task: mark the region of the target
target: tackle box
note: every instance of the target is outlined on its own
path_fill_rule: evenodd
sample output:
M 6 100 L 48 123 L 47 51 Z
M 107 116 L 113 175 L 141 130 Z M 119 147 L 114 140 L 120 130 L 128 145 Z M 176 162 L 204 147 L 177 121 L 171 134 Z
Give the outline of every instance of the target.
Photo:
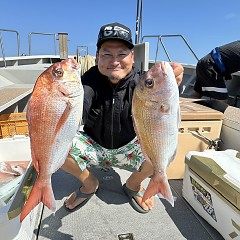
M 20 224 L 20 214 L 26 198 L 29 194 L 37 176 L 37 174 L 33 167 L 31 163 L 30 148 L 30 141 L 29 137 L 22 135 L 16 135 L 12 138 L 8 138 L 0 139 L 0 162 L 9 161 L 24 161 L 28 160 L 29 164 L 25 172 L 19 181 L 14 187 L 13 182 L 11 187 L 7 188 L 6 197 L 2 196 L 2 199 L 0 209 L 0 227 L 1 239 L 8 240 L 16 240 L 20 239 L 29 240 L 34 238 L 34 229 L 37 228 L 38 222 L 40 219 L 40 212 L 42 209 L 43 205 L 41 204 L 34 208 L 28 216 Z
M 183 183 L 182 195 L 195 211 L 211 225 L 222 235 L 224 239 L 239 240 L 240 238 L 240 158 L 240 153 L 235 150 L 230 149 L 222 151 L 207 150 L 203 152 L 191 151 L 186 155 L 186 161 Z
M 201 105 L 191 99 L 185 98 L 180 98 L 180 104 L 181 120 L 179 128 L 178 137 L 178 146 L 177 153 L 175 159 L 171 162 L 167 168 L 167 173 L 168 179 L 183 179 L 185 166 L 185 155 L 190 151 L 204 151 L 209 147 L 209 143 L 206 139 L 214 140 L 219 138 L 222 124 L 223 113 L 203 105 Z

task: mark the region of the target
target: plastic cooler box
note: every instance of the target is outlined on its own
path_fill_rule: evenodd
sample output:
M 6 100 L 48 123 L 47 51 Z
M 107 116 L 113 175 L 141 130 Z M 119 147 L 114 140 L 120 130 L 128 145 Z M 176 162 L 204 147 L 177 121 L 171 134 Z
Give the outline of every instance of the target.
M 219 138 L 222 124 L 223 113 L 205 106 L 198 104 L 189 99 L 180 98 L 181 123 L 180 124 L 178 136 L 178 147 L 176 156 L 174 160 L 170 164 L 167 168 L 167 173 L 168 179 L 182 179 L 184 175 L 185 163 L 185 155 L 190 151 L 203 151 L 207 149 L 209 145 L 203 138 L 197 136 L 199 132 L 202 136 L 212 140 Z
M 40 204 L 24 219 L 22 223 L 20 223 L 20 214 L 26 198 L 29 195 L 31 188 L 35 181 L 37 175 L 31 163 L 30 150 L 30 142 L 29 137 L 21 135 L 16 135 L 12 138 L 8 138 L 0 139 L 0 161 L 29 161 L 28 167 L 26 171 L 23 175 L 21 181 L 14 187 L 14 191 L 10 191 L 5 195 L 10 195 L 5 198 L 2 195 L 0 210 L 0 227 L 1 239 L 8 240 L 13 240 L 22 239 L 27 240 L 33 239 L 33 232 L 40 218 L 40 212 L 42 209 L 42 205 Z
M 220 151 L 208 150 L 204 152 L 191 151 L 186 156 L 186 167 L 183 182 L 183 186 L 182 195 L 198 214 L 202 217 L 220 233 L 225 239 L 238 240 L 240 239 L 240 155 L 238 151 L 228 149 L 230 150 Z
M 239 142 L 240 136 L 240 109 L 235 107 L 230 106 L 229 105 L 225 111 L 224 110 L 224 115 L 221 134 L 220 137 L 222 141 L 221 141 L 219 145 L 222 151 L 230 148 L 240 151 L 240 146 Z M 237 142 L 236 140 L 237 138 Z

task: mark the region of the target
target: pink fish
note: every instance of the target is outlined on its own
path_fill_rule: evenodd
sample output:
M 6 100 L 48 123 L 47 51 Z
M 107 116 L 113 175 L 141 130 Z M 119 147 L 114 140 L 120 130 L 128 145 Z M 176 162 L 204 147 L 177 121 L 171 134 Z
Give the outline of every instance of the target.
M 37 172 L 38 176 L 32 189 L 28 199 L 25 204 L 21 213 L 20 220 L 22 222 L 24 218 L 28 215 L 33 208 L 41 202 L 48 207 L 51 211 L 56 211 L 56 205 L 51 183 L 51 175 L 61 167 L 64 163 L 71 145 L 72 140 L 75 135 L 80 123 L 82 115 L 83 99 L 83 89 L 80 77 L 80 65 L 73 59 L 68 59 L 61 62 L 56 63 L 51 66 L 40 75 L 37 80 L 31 97 L 29 100 L 27 110 L 27 120 L 29 128 L 32 161 Z
M 134 91 L 132 107 L 132 111 L 135 128 L 145 159 L 151 162 L 153 166 L 153 174 L 143 197 L 143 201 L 159 193 L 174 206 L 174 201 L 166 173 L 166 169 L 168 165 L 174 158 L 176 154 L 178 141 L 178 128 L 180 121 L 179 98 L 178 86 L 172 68 L 168 62 L 160 62 L 159 64 L 155 64 L 139 81 Z

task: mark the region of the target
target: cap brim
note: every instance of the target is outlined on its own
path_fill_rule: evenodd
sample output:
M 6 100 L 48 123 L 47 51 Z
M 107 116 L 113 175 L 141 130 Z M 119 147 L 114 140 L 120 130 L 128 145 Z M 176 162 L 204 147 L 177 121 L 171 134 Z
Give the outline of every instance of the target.
M 103 39 L 97 42 L 97 47 L 100 48 L 103 43 L 109 40 L 118 40 L 123 42 L 127 45 L 129 49 L 133 49 L 134 47 L 134 45 L 130 42 L 122 39 L 116 38 L 106 38 L 108 39 Z

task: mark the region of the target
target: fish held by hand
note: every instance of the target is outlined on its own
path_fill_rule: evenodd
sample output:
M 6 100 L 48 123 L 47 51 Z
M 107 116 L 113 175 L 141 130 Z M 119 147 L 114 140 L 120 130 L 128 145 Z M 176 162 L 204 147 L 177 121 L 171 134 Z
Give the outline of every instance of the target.
M 31 96 L 28 102 L 27 111 L 27 120 L 29 128 L 32 161 L 38 175 L 33 187 L 20 215 L 20 222 L 28 215 L 33 208 L 41 202 L 51 210 L 56 211 L 56 205 L 51 183 L 51 175 L 59 169 L 64 163 L 71 145 L 72 140 L 78 129 L 82 118 L 83 98 L 83 89 L 80 77 L 80 65 L 73 59 L 67 59 L 63 61 L 53 64 L 39 76 L 36 82 Z
M 137 84 L 134 91 L 132 106 L 132 111 L 135 131 L 139 139 L 143 154 L 146 160 L 151 162 L 153 167 L 153 174 L 143 197 L 142 201 L 145 201 L 155 195 L 159 194 L 174 206 L 174 199 L 171 191 L 166 172 L 166 169 L 169 164 L 175 157 L 177 151 L 178 137 L 178 129 L 180 121 L 179 95 L 178 86 L 172 68 L 168 62 L 161 62 L 156 64 L 147 72 L 144 75 Z

